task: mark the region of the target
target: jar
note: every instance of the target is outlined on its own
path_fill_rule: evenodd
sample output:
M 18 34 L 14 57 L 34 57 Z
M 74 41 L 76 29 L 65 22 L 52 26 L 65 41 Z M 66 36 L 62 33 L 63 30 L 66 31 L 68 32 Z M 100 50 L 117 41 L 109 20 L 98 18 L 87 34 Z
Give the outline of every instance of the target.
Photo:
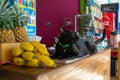
M 118 48 L 118 32 L 117 31 L 113 31 L 112 33 L 111 31 L 111 46 L 114 48 Z

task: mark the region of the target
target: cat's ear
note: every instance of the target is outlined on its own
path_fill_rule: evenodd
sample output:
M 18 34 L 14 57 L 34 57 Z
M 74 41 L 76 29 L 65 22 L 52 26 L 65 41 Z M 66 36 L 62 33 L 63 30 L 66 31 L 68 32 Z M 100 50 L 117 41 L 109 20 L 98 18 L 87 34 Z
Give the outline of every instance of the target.
M 62 33 L 67 31 L 64 27 L 60 27 L 61 34 Z

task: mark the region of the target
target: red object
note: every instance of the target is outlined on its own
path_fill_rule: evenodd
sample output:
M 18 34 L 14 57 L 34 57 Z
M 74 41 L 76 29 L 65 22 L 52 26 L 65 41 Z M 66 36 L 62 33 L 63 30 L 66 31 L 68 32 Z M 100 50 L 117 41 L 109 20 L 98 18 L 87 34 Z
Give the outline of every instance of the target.
M 118 53 L 116 52 L 111 52 L 111 57 L 114 57 L 112 58 L 116 57 L 117 58 Z
M 32 0 L 32 8 L 34 8 L 34 0 Z
M 113 58 L 117 58 L 118 56 L 118 52 L 117 48 L 112 48 L 111 51 L 111 57 Z
M 22 4 L 22 0 L 19 0 L 18 3 L 21 4 Z
M 102 15 L 102 20 L 104 24 L 105 29 L 106 27 L 107 39 L 111 39 L 110 38 L 111 31 L 116 30 L 115 27 L 115 13 L 109 12 L 104 12 Z

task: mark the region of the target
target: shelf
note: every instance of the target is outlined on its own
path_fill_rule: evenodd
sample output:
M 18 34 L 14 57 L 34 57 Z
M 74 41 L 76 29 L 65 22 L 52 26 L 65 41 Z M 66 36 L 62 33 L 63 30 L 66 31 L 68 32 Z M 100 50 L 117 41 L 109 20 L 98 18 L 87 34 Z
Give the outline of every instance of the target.
M 36 9 L 31 7 L 27 7 L 23 5 L 19 4 L 20 8 L 27 8 L 32 10 L 36 10 Z
M 34 24 L 29 24 L 28 22 L 27 26 L 37 26 Z
M 94 30 L 93 18 L 91 14 L 77 14 L 79 15 L 75 15 L 75 32 L 77 32 L 79 26 L 80 28 L 80 33 L 82 37 L 84 31 L 87 30 L 88 32 L 89 33 L 90 33 L 91 29 L 93 32 Z M 79 22 L 80 25 L 78 25 Z M 88 35 L 88 34 L 86 35 L 87 37 Z M 79 19 L 81 20 L 78 20 Z
M 77 18 L 83 19 L 90 18 L 91 18 L 91 14 L 83 14 L 79 15 L 78 13 Z

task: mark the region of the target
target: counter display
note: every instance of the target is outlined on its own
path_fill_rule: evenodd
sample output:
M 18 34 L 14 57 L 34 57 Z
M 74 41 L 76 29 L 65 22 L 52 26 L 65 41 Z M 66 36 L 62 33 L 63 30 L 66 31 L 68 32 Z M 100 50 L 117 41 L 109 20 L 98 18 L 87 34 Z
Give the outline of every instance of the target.
M 110 54 L 111 50 L 110 49 L 106 49 L 108 50 L 105 50 L 89 57 L 84 58 L 80 60 L 78 60 L 74 62 L 66 64 L 57 64 L 59 65 L 55 68 L 42 67 L 36 68 L 20 67 L 19 67 L 12 65 L 6 65 L 0 66 L 0 77 L 5 78 L 5 80 L 110 80 Z M 10 75 L 5 75 L 8 74 Z

